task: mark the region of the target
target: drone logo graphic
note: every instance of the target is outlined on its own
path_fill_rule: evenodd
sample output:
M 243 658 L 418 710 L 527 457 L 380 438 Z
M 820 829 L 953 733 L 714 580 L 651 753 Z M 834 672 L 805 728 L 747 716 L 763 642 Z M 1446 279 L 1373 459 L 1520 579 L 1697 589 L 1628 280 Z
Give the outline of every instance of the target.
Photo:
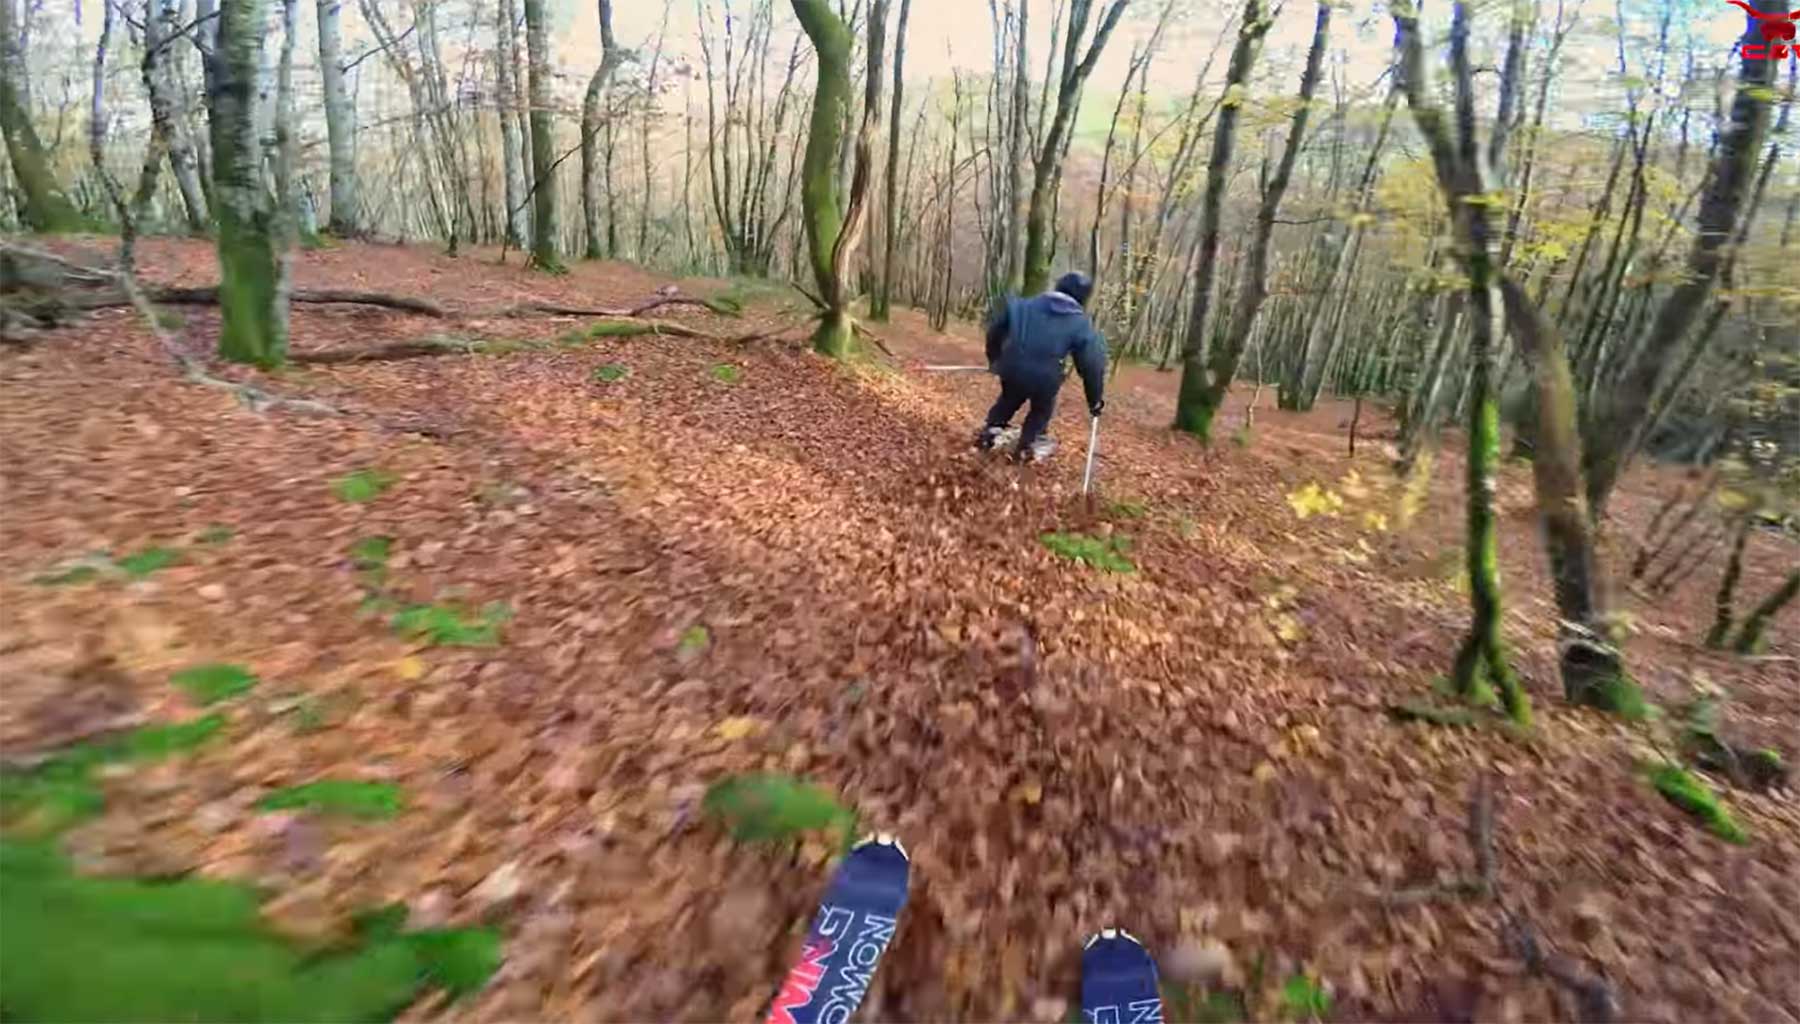
M 1800 19 L 1800 10 L 1783 13 L 1772 13 L 1760 11 L 1741 0 L 1727 0 L 1727 2 L 1742 9 L 1757 23 L 1763 44 L 1746 43 L 1742 48 L 1743 56 L 1747 59 L 1782 60 L 1800 53 L 1800 48 L 1788 44 L 1796 38 L 1797 30 L 1796 21 Z

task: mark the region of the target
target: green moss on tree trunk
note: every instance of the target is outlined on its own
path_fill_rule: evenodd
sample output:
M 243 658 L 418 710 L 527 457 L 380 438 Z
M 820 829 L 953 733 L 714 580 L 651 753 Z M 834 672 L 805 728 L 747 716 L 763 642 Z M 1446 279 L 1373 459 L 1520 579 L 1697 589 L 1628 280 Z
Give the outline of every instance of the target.
M 851 84 L 848 69 L 851 44 L 850 33 L 825 0 L 793 0 L 794 9 L 817 52 L 817 76 L 801 173 L 802 215 L 814 279 L 821 291 L 835 290 L 836 284 L 832 270 L 831 255 L 842 226 L 837 196 L 836 167 L 837 152 L 843 133 Z
M 23 72 L 24 60 L 18 49 L 18 26 L 13 23 L 13 4 L 0 1 L 0 126 L 19 192 L 24 196 L 24 220 L 35 232 L 47 233 L 79 231 L 84 227 L 83 218 L 56 181 L 43 145 L 20 98 L 14 76 Z
M 288 342 L 286 296 L 282 291 L 275 244 L 273 200 L 261 179 L 263 153 L 257 126 L 257 81 L 268 20 L 265 0 L 247 0 L 222 6 L 218 31 L 215 85 L 210 110 L 217 244 L 221 275 L 219 294 L 222 320 L 219 351 L 223 358 L 269 369 L 285 362 Z
M 1746 619 L 1733 645 L 1738 653 L 1748 654 L 1760 652 L 1765 642 L 1764 636 L 1769 622 L 1780 609 L 1792 601 L 1800 590 L 1800 569 L 1790 573 L 1782 584 L 1754 609 Z
M 813 344 L 815 352 L 842 360 L 851 354 L 853 345 L 853 329 L 851 319 L 846 311 L 826 311 L 813 335 Z
M 1500 634 L 1501 612 L 1496 520 L 1493 505 L 1500 436 L 1498 406 L 1490 383 L 1491 356 L 1482 340 L 1477 342 L 1482 348 L 1475 358 L 1470 385 L 1473 390 L 1467 478 L 1467 566 L 1471 584 L 1472 620 L 1464 651 L 1478 656 L 1509 715 L 1522 726 L 1531 724 L 1530 702 L 1507 660 Z M 1476 657 L 1459 656 L 1453 680 L 1461 693 L 1473 692 Z M 1491 269 L 1484 253 L 1470 259 L 1472 284 L 1479 282 L 1492 300 L 1498 298 L 1491 286 Z M 1477 315 L 1490 316 L 1491 312 L 1482 309 Z M 1477 294 L 1477 306 L 1486 305 Z M 1489 332 L 1477 330 L 1478 339 Z

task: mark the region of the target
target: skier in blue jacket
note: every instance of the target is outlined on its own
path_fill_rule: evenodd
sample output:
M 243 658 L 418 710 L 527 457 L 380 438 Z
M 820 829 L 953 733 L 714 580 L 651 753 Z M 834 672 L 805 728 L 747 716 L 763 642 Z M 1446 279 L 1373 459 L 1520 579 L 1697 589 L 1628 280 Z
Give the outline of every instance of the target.
M 1001 392 L 975 442 L 981 450 L 990 450 L 1020 408 L 1029 403 L 1014 457 L 1027 462 L 1047 456 L 1051 445 L 1043 433 L 1052 416 L 1063 377 L 1062 361 L 1071 356 L 1082 380 L 1090 414 L 1097 417 L 1102 413 L 1106 358 L 1105 342 L 1083 309 L 1092 291 L 1092 279 L 1077 271 L 1059 277 L 1052 290 L 1030 298 L 1006 298 L 986 329 L 986 351 L 991 371 L 1001 378 Z

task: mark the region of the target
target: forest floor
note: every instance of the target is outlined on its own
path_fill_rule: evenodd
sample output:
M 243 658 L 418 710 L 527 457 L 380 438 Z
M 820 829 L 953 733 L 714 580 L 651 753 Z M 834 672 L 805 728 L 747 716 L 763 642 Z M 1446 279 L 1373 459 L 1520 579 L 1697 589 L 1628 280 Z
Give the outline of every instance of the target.
M 341 415 L 248 410 L 226 392 L 186 383 L 133 312 L 120 308 L 0 356 L 0 466 L 4 471 L 0 751 L 13 760 L 126 724 L 188 720 L 200 712 L 170 677 L 200 663 L 244 665 L 257 684 L 225 687 L 220 735 L 184 757 L 104 771 L 105 810 L 64 837 L 84 872 L 247 879 L 270 894 L 264 916 L 297 936 L 341 935 L 356 909 L 402 900 L 419 924 L 492 922 L 505 934 L 505 963 L 484 991 L 458 1002 L 428 995 L 408 1016 L 465 1019 L 726 1020 L 753 1016 L 785 970 L 828 875 L 829 843 L 738 844 L 700 810 L 706 786 L 737 771 L 785 771 L 828 787 L 913 854 L 913 897 L 868 998 L 867 1019 L 1069 1020 L 1081 936 L 1120 922 L 1213 994 L 1205 1019 L 1290 1017 L 1297 975 L 1331 993 L 1329 1019 L 1547 1019 L 1576 1012 L 1565 991 L 1530 973 L 1505 938 L 1503 906 L 1571 965 L 1610 980 L 1630 1021 L 1799 1020 L 1800 810 L 1788 796 L 1724 791 L 1749 844 L 1723 843 L 1655 792 L 1642 765 L 1658 756 L 1642 728 L 1562 703 L 1528 467 L 1508 465 L 1500 486 L 1508 636 L 1538 715 L 1532 733 L 1396 722 L 1390 704 L 1432 699 L 1464 629 L 1460 460 L 1447 451 L 1410 516 L 1381 439 L 1392 424 L 1371 405 L 1355 458 L 1345 455 L 1345 404 L 1281 414 L 1266 394 L 1247 444 L 1201 445 L 1167 430 L 1174 379 L 1139 366 L 1122 370 L 1101 429 L 1098 504 L 1078 500 L 1086 419 L 1073 383 L 1054 424 L 1063 450 L 1029 469 L 968 450 L 994 385 L 986 375 L 924 373 L 925 361 L 980 362 L 973 326 L 935 336 L 911 310 L 875 329 L 897 356 L 836 365 L 804 351 L 804 331 L 742 344 L 653 336 L 514 346 L 511 351 L 288 369 L 258 386 L 331 403 Z M 1717 562 L 1656 603 L 1622 590 L 1633 671 L 1670 714 L 1701 687 L 1721 691 L 1732 730 L 1792 756 L 1800 705 L 1800 615 L 1778 622 L 1764 658 L 1704 651 Z M 528 299 L 628 305 L 669 280 L 623 264 L 587 263 L 558 278 L 419 248 L 348 246 L 298 254 L 298 284 L 390 290 L 473 310 Z M 296 306 L 297 353 L 452 333 L 549 342 L 588 321 L 542 317 L 457 323 L 352 306 Z M 1394 891 L 1456 883 L 1477 869 L 1465 830 L 1479 777 L 1493 778 L 1500 897 L 1388 898 Z M 384 783 L 403 809 L 360 817 L 258 807 L 277 788 L 321 780 Z M 676 309 L 668 318 L 725 335 L 791 317 L 779 290 L 693 279 L 685 293 L 747 295 L 746 320 Z M 1611 562 L 1620 565 L 1679 472 L 1639 470 L 1616 503 Z M 207 243 L 153 240 L 142 245 L 144 275 L 161 284 L 212 284 L 217 270 Z M 1788 541 L 1756 536 L 1739 604 L 1760 600 L 1797 553 Z M 1039 537 L 1080 532 L 1136 567 L 1120 574 L 1058 556 Z M 187 345 L 204 352 L 216 334 L 216 309 L 176 309 Z M 97 550 L 114 553 L 106 572 L 68 571 Z

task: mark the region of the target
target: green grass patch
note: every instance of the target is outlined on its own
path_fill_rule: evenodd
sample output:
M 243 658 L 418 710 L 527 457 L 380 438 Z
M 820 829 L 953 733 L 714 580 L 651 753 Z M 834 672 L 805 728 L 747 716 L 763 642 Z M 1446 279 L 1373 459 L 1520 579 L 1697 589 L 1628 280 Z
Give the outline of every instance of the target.
M 1106 502 L 1105 512 L 1111 517 L 1134 520 L 1143 518 L 1147 515 L 1149 510 L 1147 504 L 1141 501 L 1128 499 L 1119 499 Z
M 614 363 L 609 363 L 596 368 L 591 375 L 591 379 L 597 382 L 610 384 L 624 380 L 629 374 L 629 369 L 622 364 Z
M 229 542 L 235 535 L 235 531 L 230 527 L 220 524 L 214 524 L 201 531 L 197 537 L 197 542 L 204 545 L 215 546 Z
M 208 705 L 237 696 L 255 687 L 259 681 L 258 677 L 244 666 L 227 663 L 209 663 L 188 668 L 173 674 L 171 681 L 186 693 L 191 700 L 203 706 Z
M 340 500 L 351 503 L 365 503 L 374 500 L 391 487 L 398 480 L 394 475 L 379 469 L 365 469 L 355 471 L 333 481 L 330 487 L 332 494 Z
M 499 645 L 501 627 L 511 616 L 510 609 L 502 602 L 492 602 L 484 606 L 478 614 L 470 614 L 453 604 L 441 602 L 408 606 L 395 613 L 392 620 L 393 629 L 403 636 L 423 640 L 435 646 L 489 647 Z
M 582 332 L 583 340 L 596 340 L 604 338 L 634 337 L 654 333 L 656 328 L 654 323 L 644 321 L 620 319 L 599 321 L 591 325 Z
M 1191 1022 L 1191 1024 L 1241 1024 L 1249 1019 L 1239 994 L 1224 990 L 1208 992 L 1196 986 L 1169 984 L 1164 986 L 1162 993 L 1169 1021 Z
M 155 545 L 117 560 L 116 567 L 128 577 L 132 579 L 142 579 L 179 561 L 181 557 L 179 551 Z
M 731 776 L 711 785 L 702 800 L 703 811 L 726 827 L 735 840 L 747 842 L 778 842 L 794 839 L 811 832 L 828 832 L 847 847 L 856 830 L 857 814 L 827 790 L 790 776 L 778 774 L 748 774 Z
M 1654 715 L 1654 709 L 1639 686 L 1627 676 L 1622 674 L 1609 677 L 1599 684 L 1596 696 L 1602 709 L 1612 711 L 1628 721 L 1638 722 L 1647 720 Z
M 734 365 L 720 363 L 711 367 L 709 374 L 713 380 L 726 384 L 734 385 L 742 380 L 742 371 Z
M 258 801 L 257 808 L 264 811 L 309 810 L 373 820 L 391 819 L 404 809 L 404 797 L 399 787 L 391 783 L 327 779 L 280 789 Z
M 1130 547 L 1129 539 L 1118 535 L 1103 538 L 1077 533 L 1050 532 L 1041 535 L 1040 542 L 1052 552 L 1064 558 L 1114 573 L 1132 573 L 1137 568 L 1127 555 Z
M 1713 790 L 1701 779 L 1685 769 L 1673 764 L 1661 764 L 1650 769 L 1649 777 L 1656 789 L 1669 801 L 1695 817 L 1711 832 L 1729 842 L 1741 845 L 1749 841 L 1748 835 L 1738 824 Z
M 186 318 L 180 312 L 165 308 L 155 309 L 155 319 L 158 325 L 165 331 L 175 331 L 180 330 L 186 325 Z
M 378 535 L 358 539 L 350 545 L 349 556 L 357 569 L 366 571 L 383 569 L 391 556 L 393 543 L 393 537 Z
M 1476 707 L 1492 710 L 1498 710 L 1502 707 L 1499 697 L 1489 681 L 1484 665 L 1478 665 L 1467 694 L 1459 692 L 1450 676 L 1441 674 L 1434 677 L 1432 681 L 1432 688 L 1434 692 L 1450 700 L 1461 701 Z
M 1331 995 L 1317 982 L 1303 975 L 1295 975 L 1284 984 L 1282 990 L 1282 1002 L 1287 1013 L 1298 1020 L 1321 1018 L 1329 1013 L 1332 1003 Z
M 431 984 L 462 996 L 483 986 L 502 960 L 499 934 L 489 929 L 449 929 L 403 932 L 397 922 L 383 935 L 359 935 L 355 942 L 321 953 L 300 947 L 271 931 L 262 921 L 256 893 L 248 886 L 192 879 L 170 881 L 76 876 L 63 856 L 48 845 L 0 842 L 0 915 L 7 923 L 7 955 L 0 959 L 0 983 L 7 1019 L 72 1021 L 138 1020 L 332 1022 L 390 1020 Z
M 704 651 L 711 644 L 710 631 L 704 625 L 696 624 L 685 629 L 679 637 L 676 650 L 679 657 L 691 657 Z
M 100 569 L 92 564 L 82 563 L 41 575 L 34 579 L 35 583 L 42 586 L 71 586 L 91 582 L 99 577 Z
M 215 736 L 226 724 L 223 715 L 213 714 L 185 722 L 144 726 L 119 735 L 65 748 L 31 770 L 0 775 L 0 822 L 33 835 L 51 834 L 102 811 L 105 799 L 93 776 L 95 769 L 108 764 L 159 760 L 195 749 Z

